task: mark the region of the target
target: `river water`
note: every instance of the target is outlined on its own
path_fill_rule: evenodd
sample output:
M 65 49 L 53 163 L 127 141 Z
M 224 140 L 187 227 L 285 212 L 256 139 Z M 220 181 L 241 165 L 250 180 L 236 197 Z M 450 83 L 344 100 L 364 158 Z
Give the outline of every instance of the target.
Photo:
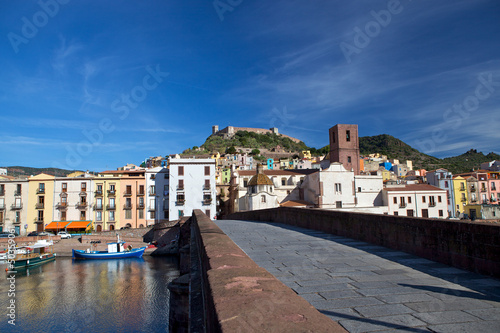
M 145 257 L 138 259 L 102 260 L 74 260 L 70 258 L 58 258 L 54 261 L 15 275 L 15 279 L 8 280 L 9 276 L 5 271 L 6 265 L 0 265 L 2 277 L 0 285 L 0 332 L 164 332 L 168 331 L 169 297 L 168 283 L 179 276 L 177 260 L 173 258 L 143 256 Z M 7 314 L 15 312 L 15 326 L 8 323 L 10 319 Z M 14 312 L 11 304 L 15 305 Z

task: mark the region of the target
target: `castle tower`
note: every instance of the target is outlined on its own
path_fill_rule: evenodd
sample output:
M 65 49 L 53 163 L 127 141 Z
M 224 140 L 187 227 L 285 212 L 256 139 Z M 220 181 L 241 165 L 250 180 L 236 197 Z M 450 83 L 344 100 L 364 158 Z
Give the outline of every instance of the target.
M 358 125 L 338 124 L 329 129 L 330 155 L 330 163 L 337 162 L 342 163 L 346 170 L 353 170 L 355 175 L 359 175 L 360 171 L 358 129 Z
M 219 131 L 219 127 L 218 125 L 214 125 L 213 127 L 212 125 L 212 135 L 214 135 Z

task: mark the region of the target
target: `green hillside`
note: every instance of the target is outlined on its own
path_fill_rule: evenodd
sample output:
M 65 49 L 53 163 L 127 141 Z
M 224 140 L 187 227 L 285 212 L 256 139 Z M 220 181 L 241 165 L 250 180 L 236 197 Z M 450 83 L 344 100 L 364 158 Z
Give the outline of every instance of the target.
M 200 146 L 185 150 L 182 154 L 205 154 L 218 152 L 221 153 L 226 153 L 226 150 L 231 147 L 240 148 L 265 149 L 271 149 L 280 146 L 285 150 L 291 152 L 298 152 L 309 149 L 303 142 L 297 143 L 286 137 L 269 133 L 261 134 L 245 131 L 238 131 L 231 139 L 225 139 L 220 136 L 211 136 L 206 139 L 205 143 Z

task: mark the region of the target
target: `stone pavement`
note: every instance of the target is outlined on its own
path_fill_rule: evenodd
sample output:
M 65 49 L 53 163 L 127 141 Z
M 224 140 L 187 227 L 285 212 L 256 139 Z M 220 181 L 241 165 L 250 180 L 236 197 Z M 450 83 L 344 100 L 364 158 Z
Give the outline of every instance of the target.
M 267 270 L 324 314 L 337 321 L 350 332 L 396 331 L 419 332 L 500 332 L 500 280 L 458 269 L 402 252 L 364 242 L 311 230 L 274 223 L 227 220 L 216 220 L 216 224 L 243 250 L 259 265 Z

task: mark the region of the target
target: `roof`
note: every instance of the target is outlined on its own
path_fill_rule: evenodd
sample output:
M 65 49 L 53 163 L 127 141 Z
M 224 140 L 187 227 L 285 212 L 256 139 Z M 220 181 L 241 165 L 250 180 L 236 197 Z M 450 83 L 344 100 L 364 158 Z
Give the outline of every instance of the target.
M 99 173 L 101 174 L 141 174 L 145 173 L 146 170 L 109 170 L 105 171 Z
M 288 200 L 281 203 L 280 204 L 281 207 L 299 207 L 310 206 L 314 206 L 314 204 L 310 202 L 302 200 Z
M 384 190 L 389 191 L 412 191 L 410 192 L 419 191 L 446 191 L 436 186 L 435 186 L 427 184 L 410 184 L 410 185 L 391 187 L 384 188 Z
M 253 176 L 248 183 L 248 186 L 263 185 L 274 185 L 267 175 L 260 173 Z

